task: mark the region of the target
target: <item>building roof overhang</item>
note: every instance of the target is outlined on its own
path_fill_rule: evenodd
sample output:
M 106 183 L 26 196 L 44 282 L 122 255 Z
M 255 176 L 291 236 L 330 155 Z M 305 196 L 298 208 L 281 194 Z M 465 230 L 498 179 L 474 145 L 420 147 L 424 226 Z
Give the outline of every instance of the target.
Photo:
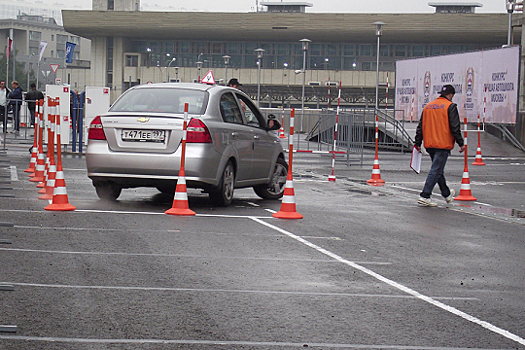
M 381 41 L 396 43 L 442 43 L 446 44 L 463 43 L 506 43 L 507 37 L 508 17 L 506 13 L 496 14 L 386 14 L 320 13 L 276 13 L 168 12 L 139 12 L 63 10 L 63 25 L 67 32 L 87 38 L 102 37 L 121 37 L 137 40 L 145 39 L 170 40 L 243 41 L 255 41 L 292 42 L 307 38 L 315 42 L 336 42 L 369 43 L 376 40 L 373 23 L 379 21 L 386 23 Z

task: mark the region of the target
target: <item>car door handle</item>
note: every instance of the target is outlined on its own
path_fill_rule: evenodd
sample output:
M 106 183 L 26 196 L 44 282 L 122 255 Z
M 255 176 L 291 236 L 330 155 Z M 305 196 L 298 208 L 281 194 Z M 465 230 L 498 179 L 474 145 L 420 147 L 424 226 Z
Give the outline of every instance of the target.
M 238 139 L 238 137 L 239 137 L 237 132 L 232 132 L 231 135 L 232 139 Z

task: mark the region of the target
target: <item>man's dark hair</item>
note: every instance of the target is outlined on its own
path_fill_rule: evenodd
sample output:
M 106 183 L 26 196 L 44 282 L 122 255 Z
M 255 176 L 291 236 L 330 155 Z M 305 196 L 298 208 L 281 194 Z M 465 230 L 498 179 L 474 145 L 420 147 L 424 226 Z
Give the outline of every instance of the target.
M 36 88 L 36 84 L 35 83 L 31 83 L 30 86 L 30 88 Z

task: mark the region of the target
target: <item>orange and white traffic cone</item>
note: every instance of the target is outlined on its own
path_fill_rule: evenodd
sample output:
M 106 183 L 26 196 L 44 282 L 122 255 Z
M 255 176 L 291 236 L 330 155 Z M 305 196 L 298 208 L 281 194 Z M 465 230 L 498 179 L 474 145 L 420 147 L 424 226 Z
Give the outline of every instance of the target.
M 283 195 L 281 207 L 279 212 L 273 214 L 273 217 L 277 218 L 286 219 L 302 219 L 304 216 L 297 212 L 296 208 L 294 188 L 293 183 L 293 179 L 290 171 L 288 171 L 288 177 L 285 186 L 284 194 Z
M 36 165 L 38 162 L 39 154 L 44 152 L 43 151 L 43 130 L 44 126 L 43 117 L 43 113 L 40 112 L 43 108 L 43 100 L 39 100 L 38 102 L 37 117 L 36 123 L 39 125 L 38 132 L 37 147 L 32 150 L 36 152 L 36 156 L 35 167 L 33 171 L 29 176 L 31 178 L 36 176 Z
M 171 209 L 164 212 L 167 214 L 173 215 L 188 216 L 192 216 L 197 214 L 189 208 L 189 204 L 188 200 L 184 169 L 182 167 L 179 172 L 173 204 Z
M 52 165 L 51 163 L 49 167 L 48 176 L 46 182 L 46 186 L 44 190 L 44 194 L 42 196 L 38 197 L 38 199 L 43 200 L 52 200 L 53 198 L 54 191 L 56 178 L 56 166 L 53 160 Z M 39 193 L 41 193 L 40 190 Z
M 292 169 L 293 157 L 294 121 L 295 109 L 292 109 L 290 118 L 289 147 L 289 161 L 287 177 L 280 210 L 272 215 L 272 216 L 276 218 L 287 219 L 302 219 L 304 215 L 302 215 L 296 211 L 295 196 L 293 181 Z
M 284 107 L 283 107 L 281 119 L 281 126 L 279 130 L 279 138 L 284 139 L 282 138 L 286 138 L 286 137 L 284 133 Z
M 34 144 L 33 142 L 33 144 L 31 152 L 31 156 L 30 163 L 28 168 L 23 171 L 25 172 L 32 173 L 35 171 L 38 152 L 38 121 L 35 121 Z
M 185 103 L 184 111 L 183 130 L 183 134 L 181 147 L 181 162 L 172 208 L 166 211 L 165 210 L 165 214 L 185 216 L 192 216 L 197 214 L 189 208 L 185 175 L 185 160 L 186 146 L 187 124 L 189 104 Z
M 41 145 L 39 151 L 38 155 L 37 162 L 35 170 L 35 176 L 29 179 L 31 180 L 28 181 L 35 182 L 40 182 L 44 181 L 45 163 L 45 157 Z
M 62 164 L 61 157 L 61 151 L 60 118 L 60 114 L 57 112 L 58 117 L 56 118 L 57 124 L 57 169 L 56 174 L 55 185 L 53 193 L 52 203 L 44 208 L 45 210 L 54 211 L 72 211 L 77 208 L 69 203 L 67 193 Z
M 465 201 L 474 201 L 478 198 L 473 197 L 471 192 L 469 175 L 468 168 L 468 154 L 467 131 L 467 118 L 464 118 L 464 143 L 465 147 L 464 154 L 465 152 L 464 161 L 464 169 L 461 186 L 459 196 L 455 197 L 454 200 Z
M 373 168 L 372 172 L 371 177 L 367 182 L 369 185 L 374 186 L 383 186 L 386 182 L 381 178 L 379 165 L 378 154 L 378 135 L 379 137 L 378 127 L 379 123 L 378 122 L 378 116 L 376 113 L 375 128 L 375 158 L 373 164 Z
M 486 163 L 484 163 L 482 159 L 481 149 L 480 134 L 481 136 L 480 123 L 480 117 L 478 113 L 478 123 L 477 127 L 478 133 L 478 143 L 476 153 L 475 160 L 472 164 L 472 165 L 481 166 L 486 165 Z

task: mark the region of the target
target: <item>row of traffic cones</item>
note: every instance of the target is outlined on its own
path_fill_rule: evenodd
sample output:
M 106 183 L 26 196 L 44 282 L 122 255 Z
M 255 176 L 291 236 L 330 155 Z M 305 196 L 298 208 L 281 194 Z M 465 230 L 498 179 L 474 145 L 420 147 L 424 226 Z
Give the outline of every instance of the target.
M 59 102 L 59 98 L 53 99 L 48 97 L 48 137 L 47 157 L 44 153 L 43 146 L 44 141 L 43 132 L 45 128 L 43 108 L 44 104 L 44 100 L 39 100 L 37 112 L 38 122 L 35 123 L 35 132 L 30 163 L 28 168 L 24 171 L 30 173 L 30 181 L 38 183 L 37 188 L 42 188 L 37 192 L 43 195 L 37 198 L 41 200 L 48 200 L 52 203 L 45 207 L 45 210 L 56 211 L 71 211 L 76 209 L 74 205 L 69 204 L 61 159 L 61 146 L 60 123 Z M 56 134 L 57 164 L 55 161 L 55 133 Z

